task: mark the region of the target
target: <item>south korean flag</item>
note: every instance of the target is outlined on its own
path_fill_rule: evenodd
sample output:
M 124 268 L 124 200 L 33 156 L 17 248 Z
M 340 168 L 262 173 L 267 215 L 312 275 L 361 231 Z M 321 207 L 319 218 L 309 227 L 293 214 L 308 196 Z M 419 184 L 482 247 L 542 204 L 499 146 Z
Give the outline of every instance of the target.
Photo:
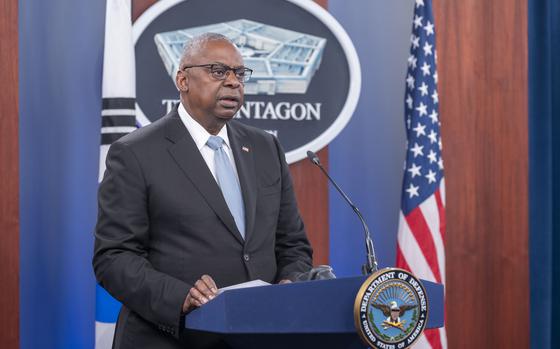
M 135 80 L 135 63 L 134 46 L 132 32 L 131 9 L 131 0 L 107 0 L 105 30 L 104 58 L 103 63 L 102 102 L 101 144 L 99 174 L 99 182 L 101 182 L 105 169 L 105 160 L 109 146 L 116 140 L 126 134 L 135 130 L 137 126 L 135 115 L 135 99 L 136 95 Z
M 135 99 L 136 95 L 135 82 L 135 62 L 131 15 L 131 0 L 107 0 L 106 9 L 102 91 L 101 136 L 99 170 L 98 179 L 101 183 L 106 168 L 105 163 L 107 153 L 111 143 L 128 133 L 134 131 L 137 127 L 135 115 Z M 107 293 L 101 286 L 97 285 L 96 294 L 96 300 L 95 349 L 111 349 L 116 321 L 121 305 Z

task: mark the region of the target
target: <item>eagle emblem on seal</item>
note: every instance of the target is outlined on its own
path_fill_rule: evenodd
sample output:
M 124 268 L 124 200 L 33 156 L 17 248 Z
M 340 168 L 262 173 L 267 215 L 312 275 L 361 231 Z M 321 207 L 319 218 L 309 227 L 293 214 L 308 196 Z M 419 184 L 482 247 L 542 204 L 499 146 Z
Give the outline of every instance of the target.
M 373 303 L 372 306 L 382 311 L 383 315 L 386 316 L 386 320 L 383 321 L 381 325 L 383 329 L 387 329 L 392 327 L 400 329 L 403 332 L 405 332 L 404 324 L 406 323 L 406 320 L 401 320 L 401 317 L 409 310 L 416 308 L 418 306 L 415 304 L 404 304 L 399 307 L 396 301 L 392 301 L 387 304 Z

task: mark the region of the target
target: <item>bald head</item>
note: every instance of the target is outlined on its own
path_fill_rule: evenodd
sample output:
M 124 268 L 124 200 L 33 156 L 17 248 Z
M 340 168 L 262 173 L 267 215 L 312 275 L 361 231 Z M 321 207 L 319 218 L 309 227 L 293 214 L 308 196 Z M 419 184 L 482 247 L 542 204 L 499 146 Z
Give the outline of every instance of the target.
M 220 41 L 226 42 L 230 44 L 236 48 L 235 44 L 231 40 L 225 36 L 221 34 L 215 33 L 204 33 L 193 38 L 188 42 L 184 46 L 180 61 L 179 68 L 180 69 L 186 65 L 191 64 L 193 59 L 197 54 L 211 42 Z

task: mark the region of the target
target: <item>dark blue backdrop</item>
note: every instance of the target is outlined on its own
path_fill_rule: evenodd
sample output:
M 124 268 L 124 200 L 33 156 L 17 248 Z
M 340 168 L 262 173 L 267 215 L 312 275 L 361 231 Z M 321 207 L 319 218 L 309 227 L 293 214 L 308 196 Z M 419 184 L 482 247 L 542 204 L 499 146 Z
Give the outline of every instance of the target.
M 529 97 L 530 195 L 530 267 L 531 289 L 531 323 L 536 325 L 531 327 L 531 348 L 551 348 L 557 346 L 560 340 L 560 321 L 558 317 L 560 306 L 557 297 L 560 293 L 560 136 L 560 68 L 558 64 L 560 55 L 560 3 L 556 0 L 529 0 L 529 37 Z

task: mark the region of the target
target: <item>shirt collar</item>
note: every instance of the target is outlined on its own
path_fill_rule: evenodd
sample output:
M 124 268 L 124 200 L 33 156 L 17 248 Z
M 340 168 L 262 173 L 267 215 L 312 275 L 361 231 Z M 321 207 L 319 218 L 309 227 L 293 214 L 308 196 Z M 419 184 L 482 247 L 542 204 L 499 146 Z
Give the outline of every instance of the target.
M 198 149 L 201 150 L 206 144 L 211 134 L 188 113 L 184 107 L 182 103 L 179 103 L 178 109 L 178 113 L 181 120 L 187 129 L 194 141 Z M 229 140 L 227 131 L 227 127 L 222 127 L 217 136 L 221 137 L 228 148 L 230 148 Z

